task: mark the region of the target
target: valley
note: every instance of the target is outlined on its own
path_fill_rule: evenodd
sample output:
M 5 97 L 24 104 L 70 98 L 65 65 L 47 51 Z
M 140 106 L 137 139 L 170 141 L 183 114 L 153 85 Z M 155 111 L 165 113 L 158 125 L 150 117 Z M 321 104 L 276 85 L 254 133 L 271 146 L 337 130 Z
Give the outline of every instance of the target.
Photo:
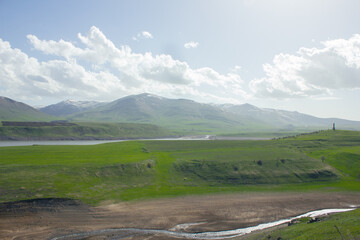
M 359 122 L 337 119 L 323 119 L 295 112 L 270 109 L 261 109 L 251 105 L 221 105 L 201 104 L 187 99 L 168 99 L 149 94 L 140 94 L 119 99 L 109 103 L 65 101 L 58 105 L 48 106 L 44 112 L 10 99 L 1 98 L 2 106 L 1 114 L 0 139 L 10 141 L 18 140 L 35 142 L 26 146 L 0 147 L 0 225 L 0 239 L 10 239 L 190 239 L 196 233 L 203 233 L 244 228 L 297 216 L 310 211 L 328 208 L 356 208 L 360 206 L 360 132 L 340 129 L 359 129 Z M 339 233 L 333 231 L 333 225 L 340 225 L 345 240 L 360 236 L 360 232 L 355 227 L 360 212 L 356 210 L 349 213 L 339 213 L 337 218 L 321 216 L 320 226 L 322 239 L 332 238 Z M 242 236 L 231 235 L 233 239 L 293 239 L 295 235 L 307 240 L 306 235 L 297 234 L 296 231 L 315 232 L 309 225 L 302 220 L 293 227 L 277 226 Z M 51 145 L 53 140 L 128 140 L 94 145 Z M 327 130 L 335 121 L 337 130 Z M 47 140 L 49 145 L 36 144 L 41 140 Z M 173 140 L 153 140 L 158 138 L 170 138 Z M 223 239 L 226 235 L 219 235 L 218 239 Z
M 0 0 L 0 240 L 184 240 L 188 239 L 279 240 L 360 240 L 360 112 L 358 106 L 360 96 L 360 0 L 309 1 L 261 0 L 136 0 L 18 1 Z
M 360 173 L 360 137 L 359 132 L 351 131 L 330 130 L 271 140 L 244 141 L 228 140 L 167 141 L 141 140 L 85 146 L 39 146 L 5 147 L 0 148 L 1 175 L 0 180 L 0 202 L 1 207 L 0 222 L 7 229 L 0 231 L 0 237 L 7 239 L 29 239 L 41 237 L 48 239 L 72 234 L 112 228 L 133 228 L 170 230 L 185 223 L 191 224 L 180 232 L 201 232 L 227 230 L 245 227 L 298 215 L 313 210 L 328 208 L 346 208 L 359 205 Z M 172 239 L 171 237 L 157 233 L 142 233 L 122 232 L 88 235 L 89 239 L 139 239 Z M 347 228 L 349 239 L 360 234 L 348 224 L 340 226 Z M 265 230 L 263 237 L 270 235 L 279 236 L 277 232 L 271 233 Z M 345 216 L 358 216 L 359 210 L 353 213 Z

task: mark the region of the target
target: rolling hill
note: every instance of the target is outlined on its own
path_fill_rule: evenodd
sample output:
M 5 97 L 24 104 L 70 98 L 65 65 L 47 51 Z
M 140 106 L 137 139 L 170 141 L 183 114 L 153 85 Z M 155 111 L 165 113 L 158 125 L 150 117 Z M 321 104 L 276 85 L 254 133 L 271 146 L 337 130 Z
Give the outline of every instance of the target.
M 314 190 L 323 191 L 359 191 L 360 158 L 359 131 L 333 131 L 329 130 L 290 138 L 262 141 L 129 141 L 88 146 L 42 146 L 4 147 L 0 148 L 0 164 L 1 168 L 0 183 L 1 188 L 0 202 L 30 199 L 36 196 L 58 198 L 75 198 L 93 204 L 106 200 L 126 200 L 220 192 L 269 191 L 280 192 L 285 191 L 298 192 Z
M 18 102 L 8 98 L 0 96 L 0 121 L 46 121 L 55 120 L 56 118 L 47 114 L 44 113 L 30 106 L 20 102 Z
M 0 140 L 92 140 L 125 139 L 152 138 L 157 138 L 175 136 L 170 131 L 152 124 L 128 123 L 95 123 L 97 122 L 89 123 L 83 122 L 79 123 L 57 122 L 53 123 L 41 122 L 16 122 L 15 126 L 0 126 Z

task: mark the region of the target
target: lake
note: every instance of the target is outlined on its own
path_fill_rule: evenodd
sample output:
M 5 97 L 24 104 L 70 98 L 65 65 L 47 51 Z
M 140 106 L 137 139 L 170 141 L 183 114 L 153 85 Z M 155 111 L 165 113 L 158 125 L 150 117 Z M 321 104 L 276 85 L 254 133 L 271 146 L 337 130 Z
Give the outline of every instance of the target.
M 45 145 L 93 145 L 107 143 L 127 141 L 133 141 L 133 139 L 125 139 L 121 140 L 43 140 L 35 141 L 37 140 L 25 141 L 0 141 L 0 147 L 19 146 Z M 270 138 L 247 137 L 229 137 L 215 136 L 206 135 L 202 136 L 188 136 L 176 138 L 164 138 L 142 139 L 135 139 L 138 140 L 269 140 Z

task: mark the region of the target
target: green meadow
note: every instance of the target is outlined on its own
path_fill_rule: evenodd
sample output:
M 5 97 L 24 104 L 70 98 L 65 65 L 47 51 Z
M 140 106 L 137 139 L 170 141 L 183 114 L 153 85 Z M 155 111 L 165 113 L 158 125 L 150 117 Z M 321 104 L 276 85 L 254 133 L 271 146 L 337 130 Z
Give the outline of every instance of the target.
M 320 218 L 320 221 L 311 223 L 309 223 L 310 218 L 306 218 L 300 219 L 299 223 L 290 226 L 285 228 L 281 228 L 277 230 L 271 231 L 266 231 L 259 234 L 255 234 L 248 238 L 245 239 L 250 240 L 275 240 L 279 239 L 286 240 L 290 239 L 295 240 L 325 239 L 330 240 L 343 239 L 343 240 L 347 239 L 352 240 L 357 239 L 360 235 L 360 209 L 358 209 L 353 211 L 342 213 L 335 214 L 328 216 Z
M 45 197 L 58 197 L 75 198 L 94 205 L 106 200 L 117 201 L 176 196 L 188 194 L 197 194 L 254 191 L 360 191 L 360 132 L 346 131 L 324 131 L 316 133 L 308 134 L 274 140 L 248 141 L 211 140 L 203 141 L 132 141 L 86 146 L 42 146 L 0 147 L 0 202 Z

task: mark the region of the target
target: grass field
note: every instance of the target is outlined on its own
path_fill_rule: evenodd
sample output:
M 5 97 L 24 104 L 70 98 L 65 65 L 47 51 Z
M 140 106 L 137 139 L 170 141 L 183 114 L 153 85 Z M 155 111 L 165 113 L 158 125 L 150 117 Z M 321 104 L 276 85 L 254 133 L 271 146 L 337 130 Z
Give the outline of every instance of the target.
M 311 218 L 306 218 L 300 219 L 300 222 L 291 226 L 273 231 L 265 231 L 265 233 L 257 234 L 245 239 L 250 240 L 271 240 L 280 239 L 285 240 L 289 239 L 298 240 L 323 239 L 330 240 L 343 239 L 343 240 L 347 239 L 351 240 L 356 239 L 360 236 L 360 209 L 358 209 L 353 211 L 342 213 L 335 214 L 330 216 L 322 217 L 319 222 L 307 223 Z
M 87 146 L 44 146 L 4 147 L 0 148 L 0 202 L 42 197 L 66 197 L 79 199 L 95 205 L 104 200 L 116 201 L 195 194 L 223 192 L 256 191 L 307 191 L 311 190 L 330 191 L 360 191 L 360 133 L 348 131 L 325 131 L 314 134 L 308 134 L 295 137 L 263 141 L 134 141 Z

